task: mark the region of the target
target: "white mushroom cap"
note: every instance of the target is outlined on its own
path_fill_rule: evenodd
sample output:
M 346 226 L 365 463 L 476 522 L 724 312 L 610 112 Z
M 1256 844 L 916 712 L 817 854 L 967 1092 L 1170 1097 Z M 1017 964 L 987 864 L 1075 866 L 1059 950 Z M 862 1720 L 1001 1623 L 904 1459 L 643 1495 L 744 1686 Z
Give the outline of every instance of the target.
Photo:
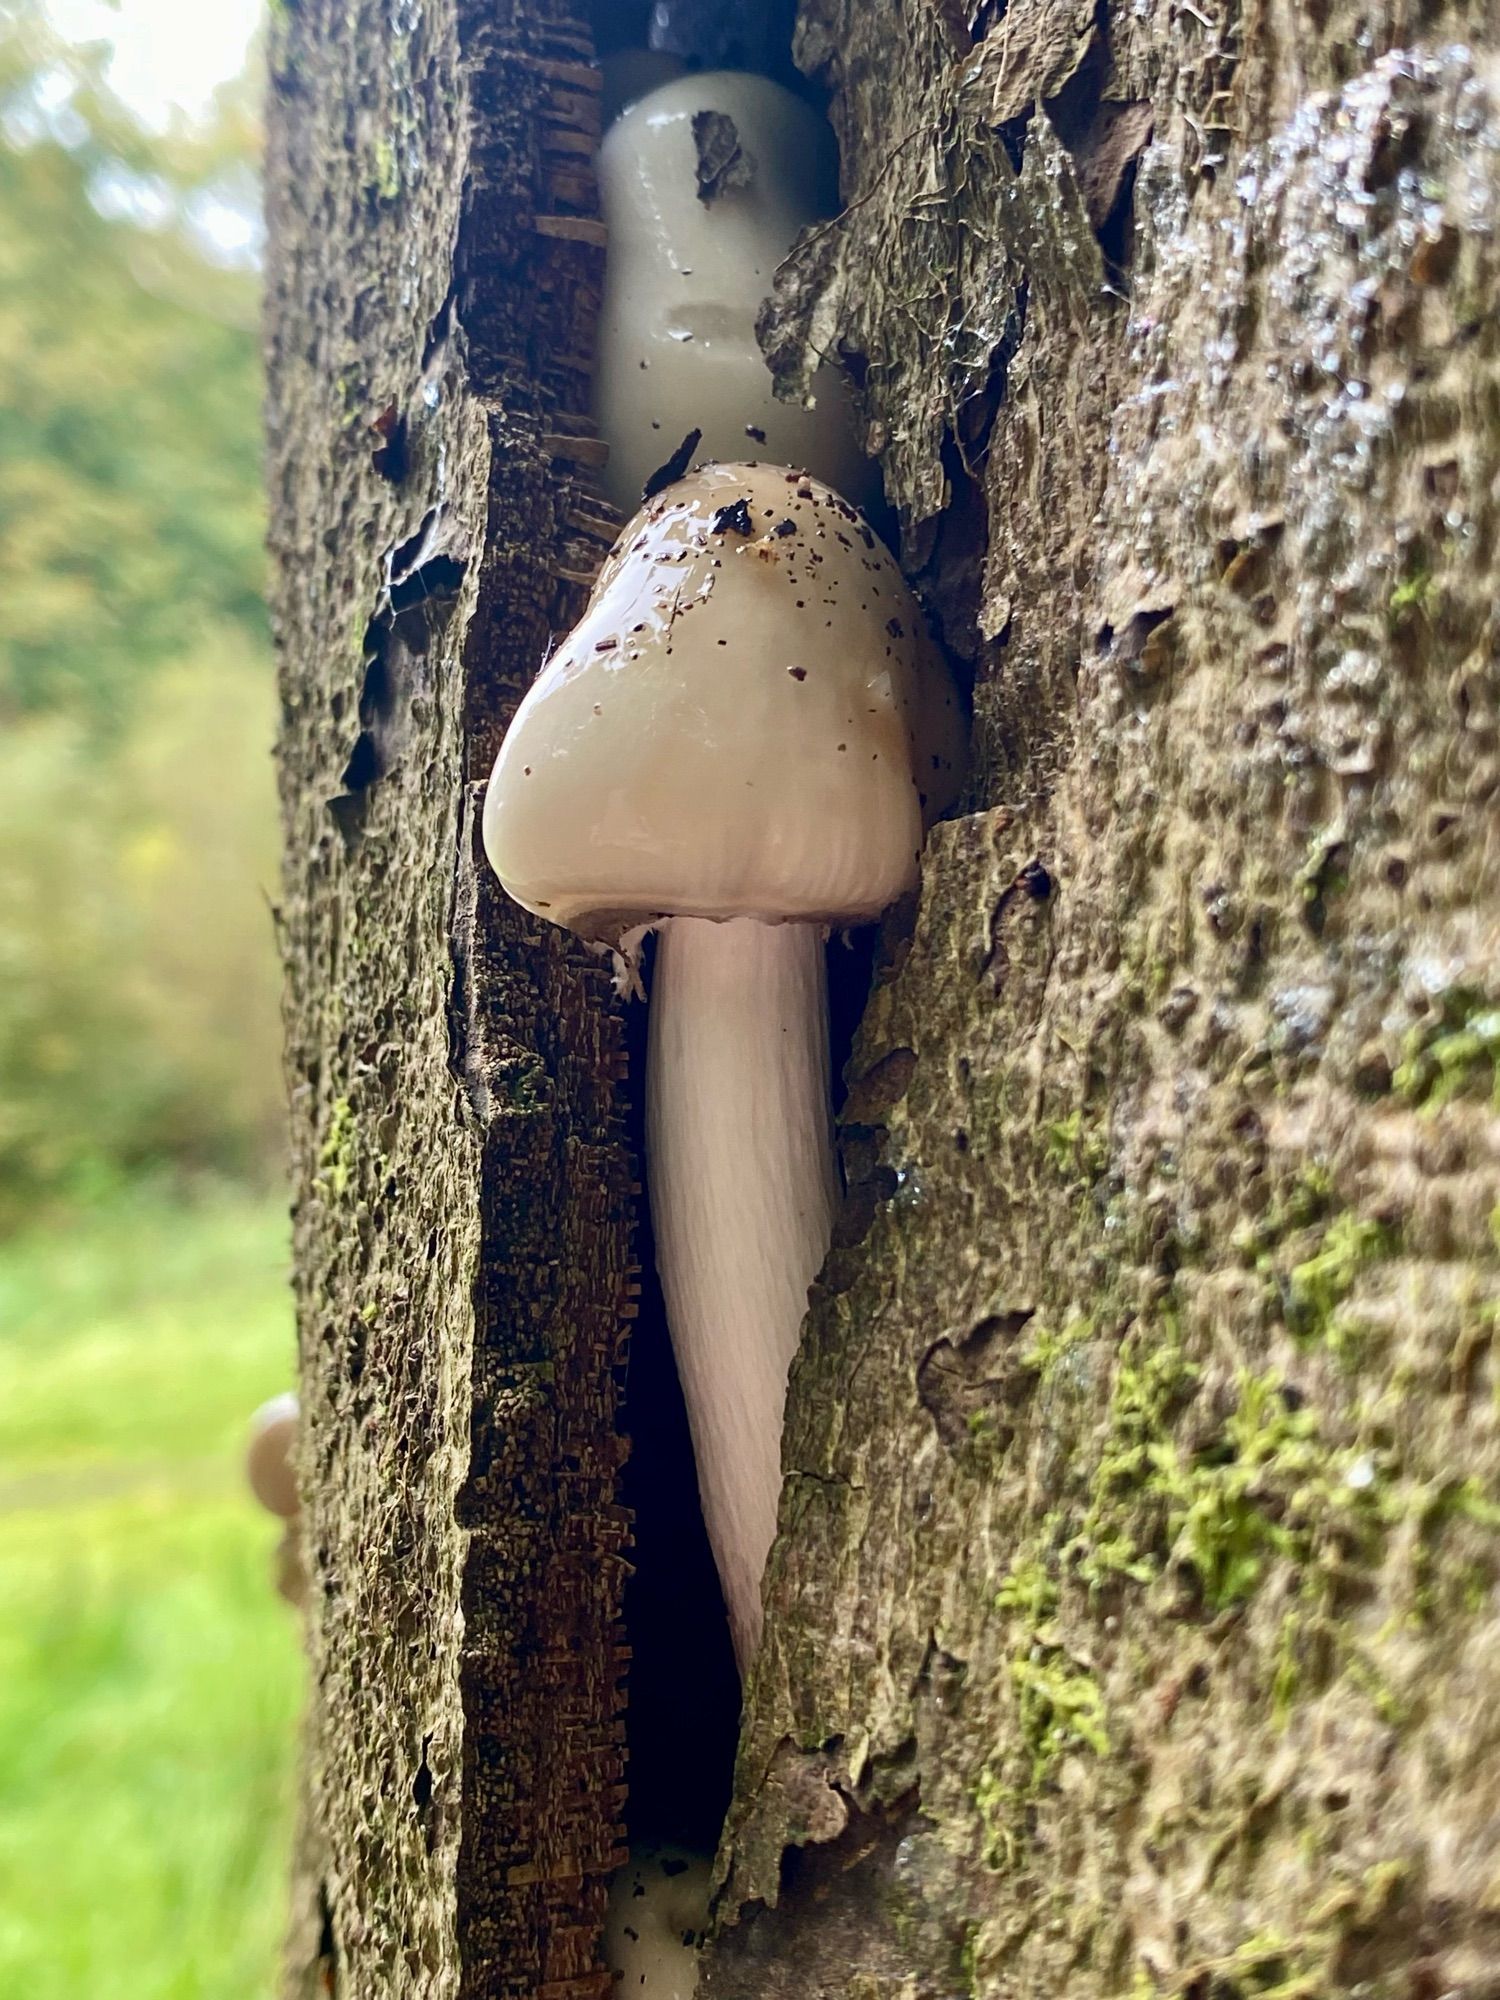
M 300 1507 L 294 1460 L 300 1406 L 296 1395 L 288 1392 L 264 1403 L 252 1416 L 246 1453 L 246 1471 L 249 1484 L 257 1500 L 270 1512 L 288 1521 L 296 1516 Z
M 765 77 L 726 71 L 682 77 L 633 103 L 604 136 L 597 171 L 610 244 L 596 345 L 594 411 L 611 453 L 603 483 L 612 502 L 627 514 L 638 505 L 646 482 L 696 427 L 704 458 L 734 459 L 753 451 L 782 463 L 807 466 L 858 501 L 874 496 L 876 468 L 858 447 L 847 385 L 835 367 L 819 371 L 812 409 L 778 400 L 755 334 L 755 319 L 798 232 L 829 212 L 836 194 L 832 141 L 827 126 L 808 105 Z M 700 164 L 712 165 L 726 150 L 733 163 L 700 194 Z
M 517 710 L 492 774 L 483 814 L 486 852 L 510 895 L 528 909 L 591 938 L 616 942 L 623 931 L 671 914 L 850 924 L 871 919 L 916 882 L 923 823 L 955 795 L 961 734 L 957 697 L 897 565 L 859 514 L 827 486 L 781 466 L 705 466 L 660 494 L 627 526 L 604 567 L 582 621 L 558 648 Z
M 672 1848 L 636 1849 L 612 1883 L 604 1940 L 604 1956 L 619 2000 L 691 2000 L 696 1990 L 697 1944 L 706 1926 L 712 1858 Z

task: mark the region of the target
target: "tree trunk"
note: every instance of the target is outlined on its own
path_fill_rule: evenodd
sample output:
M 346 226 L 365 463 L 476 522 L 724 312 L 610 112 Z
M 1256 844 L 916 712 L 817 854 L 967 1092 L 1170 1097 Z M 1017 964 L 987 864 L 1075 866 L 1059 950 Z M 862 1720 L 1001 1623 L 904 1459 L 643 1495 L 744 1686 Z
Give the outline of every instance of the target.
M 705 1994 L 729 2000 L 949 2000 L 949 1996 L 1500 1995 L 1500 1367 L 1494 1351 L 1500 1223 L 1500 22 L 1486 0 L 803 1 L 796 53 L 829 94 L 848 205 L 784 267 L 762 334 L 789 390 L 836 350 L 859 382 L 909 572 L 975 687 L 968 807 L 929 838 L 920 905 L 885 922 L 842 1111 L 846 1204 L 793 1368 L 765 1641 L 749 1683 Z M 506 715 L 612 533 L 583 416 L 602 232 L 593 215 L 588 32 L 552 0 L 415 0 L 408 8 L 296 0 L 277 21 L 272 62 L 271 494 L 284 696 L 287 945 L 313 1677 L 288 1995 L 602 1996 L 592 1939 L 619 1836 L 622 1513 L 616 1402 L 632 1289 L 622 1021 L 594 960 L 504 904 L 475 857 L 475 793 Z
M 628 1523 L 616 1500 L 616 1394 L 631 1300 L 629 1158 L 620 1121 L 621 1022 L 599 962 L 506 904 L 477 852 L 478 797 L 503 724 L 614 530 L 576 485 L 598 450 L 586 433 L 591 319 L 601 253 L 589 163 L 599 103 L 588 38 L 561 7 L 309 3 L 285 8 L 274 26 L 270 161 L 270 492 L 284 714 L 280 760 L 287 852 L 284 912 L 310 1617 L 311 1698 L 288 1994 L 598 1994 L 594 1947 L 623 1785 L 616 1620 Z

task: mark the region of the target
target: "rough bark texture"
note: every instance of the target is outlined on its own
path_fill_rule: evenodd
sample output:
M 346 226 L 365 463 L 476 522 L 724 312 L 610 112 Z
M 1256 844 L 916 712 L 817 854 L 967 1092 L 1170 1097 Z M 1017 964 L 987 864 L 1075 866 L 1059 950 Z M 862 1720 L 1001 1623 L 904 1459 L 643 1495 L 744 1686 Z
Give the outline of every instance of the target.
M 794 1370 L 765 1647 L 749 1695 L 713 1996 L 1427 1994 L 1500 1992 L 1500 1710 L 1496 1618 L 1500 868 L 1499 490 L 1500 78 L 1492 7 L 1337 4 L 897 6 L 806 0 L 800 51 L 833 90 L 849 212 L 786 272 L 765 335 L 791 381 L 832 345 L 855 357 L 911 561 L 976 672 L 976 810 L 933 834 L 913 933 L 893 934 L 849 1074 L 850 1209 Z M 1132 231 L 1113 194 L 1139 150 Z
M 1500 1362 L 1496 1362 L 1500 1007 L 1500 24 L 1481 0 L 803 0 L 798 53 L 829 90 L 848 207 L 785 271 L 763 334 L 789 387 L 838 349 L 860 382 L 910 571 L 975 680 L 976 763 L 967 812 L 933 833 L 919 909 L 888 922 L 844 1117 L 849 1200 L 793 1375 L 765 1645 L 750 1687 L 706 1994 L 738 2000 L 1374 1996 L 1500 1995 Z M 614 1366 L 628 1258 L 614 1016 L 592 964 L 499 906 L 473 862 L 472 785 L 599 535 L 568 493 L 584 391 L 594 261 L 580 40 L 547 4 L 301 2 L 278 26 L 272 173 L 273 486 L 286 695 L 289 1008 L 315 1617 L 306 1819 L 289 1994 L 585 1994 L 614 1803 Z M 399 482 L 370 463 L 386 410 L 407 424 Z
M 583 421 L 601 245 L 589 165 L 598 117 L 589 41 L 563 6 L 302 2 L 278 16 L 272 54 L 270 370 L 271 494 L 284 711 L 280 761 L 288 849 L 284 909 L 308 1559 L 314 1584 L 304 1810 L 286 1993 L 597 1996 L 594 1942 L 621 1802 L 618 1607 L 626 1522 L 613 1494 L 620 1453 L 614 1406 L 630 1297 L 630 1164 L 618 1122 L 619 1020 L 598 962 L 504 904 L 477 855 L 477 798 L 505 717 L 614 530 L 575 477 L 598 456 Z

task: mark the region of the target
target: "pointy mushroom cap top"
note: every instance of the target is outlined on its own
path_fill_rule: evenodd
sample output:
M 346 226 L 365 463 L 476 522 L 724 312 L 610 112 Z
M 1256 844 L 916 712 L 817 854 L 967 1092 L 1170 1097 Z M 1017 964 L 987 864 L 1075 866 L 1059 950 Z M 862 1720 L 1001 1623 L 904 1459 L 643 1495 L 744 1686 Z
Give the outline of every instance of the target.
M 834 491 L 796 469 L 756 464 L 705 465 L 657 494 L 626 527 L 605 564 L 581 622 L 558 646 L 513 718 L 491 776 L 483 814 L 486 853 L 509 894 L 527 909 L 590 938 L 615 943 L 626 930 L 672 915 L 849 924 L 871 919 L 916 882 L 923 823 L 952 801 L 958 782 L 962 725 L 958 698 L 899 569 L 863 517 Z

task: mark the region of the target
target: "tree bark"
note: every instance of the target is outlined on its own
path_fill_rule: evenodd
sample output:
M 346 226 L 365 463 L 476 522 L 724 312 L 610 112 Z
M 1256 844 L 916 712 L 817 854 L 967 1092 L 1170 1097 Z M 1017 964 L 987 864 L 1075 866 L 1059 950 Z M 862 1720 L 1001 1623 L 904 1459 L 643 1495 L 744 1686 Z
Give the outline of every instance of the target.
M 1500 1994 L 1500 1377 L 1494 1347 L 1500 1252 L 1500 551 L 1500 22 L 1488 0 L 803 1 L 797 56 L 829 93 L 847 206 L 784 266 L 762 338 L 789 390 L 836 351 L 858 381 L 909 572 L 974 686 L 974 765 L 966 808 L 930 836 L 919 905 L 886 920 L 841 1122 L 847 1200 L 793 1369 L 764 1644 L 748 1685 L 707 1996 L 1188 1996 Z M 271 168 L 272 500 L 285 697 L 286 910 L 314 1676 L 289 1994 L 596 1994 L 592 1936 L 619 1823 L 617 1391 L 631 1257 L 618 1016 L 593 961 L 503 905 L 474 859 L 474 795 L 499 729 L 611 530 L 586 488 L 588 344 L 600 248 L 588 178 L 587 38 L 559 6 L 431 0 L 406 12 L 303 0 L 277 26 Z M 405 425 L 404 477 L 370 424 Z
M 559 4 L 348 6 L 310 0 L 282 10 L 274 26 L 269 160 L 271 528 L 284 713 L 279 757 L 287 850 L 283 922 L 301 1372 L 311 1700 L 286 1993 L 598 1996 L 595 1945 L 621 1802 L 619 1597 L 628 1524 L 613 1491 L 622 1448 L 614 1410 L 632 1299 L 630 1159 L 620 1118 L 621 1025 L 604 970 L 580 948 L 505 904 L 478 852 L 478 798 L 505 719 L 615 530 L 582 481 L 599 454 L 584 417 L 601 250 L 590 164 L 599 115 L 589 36 Z

